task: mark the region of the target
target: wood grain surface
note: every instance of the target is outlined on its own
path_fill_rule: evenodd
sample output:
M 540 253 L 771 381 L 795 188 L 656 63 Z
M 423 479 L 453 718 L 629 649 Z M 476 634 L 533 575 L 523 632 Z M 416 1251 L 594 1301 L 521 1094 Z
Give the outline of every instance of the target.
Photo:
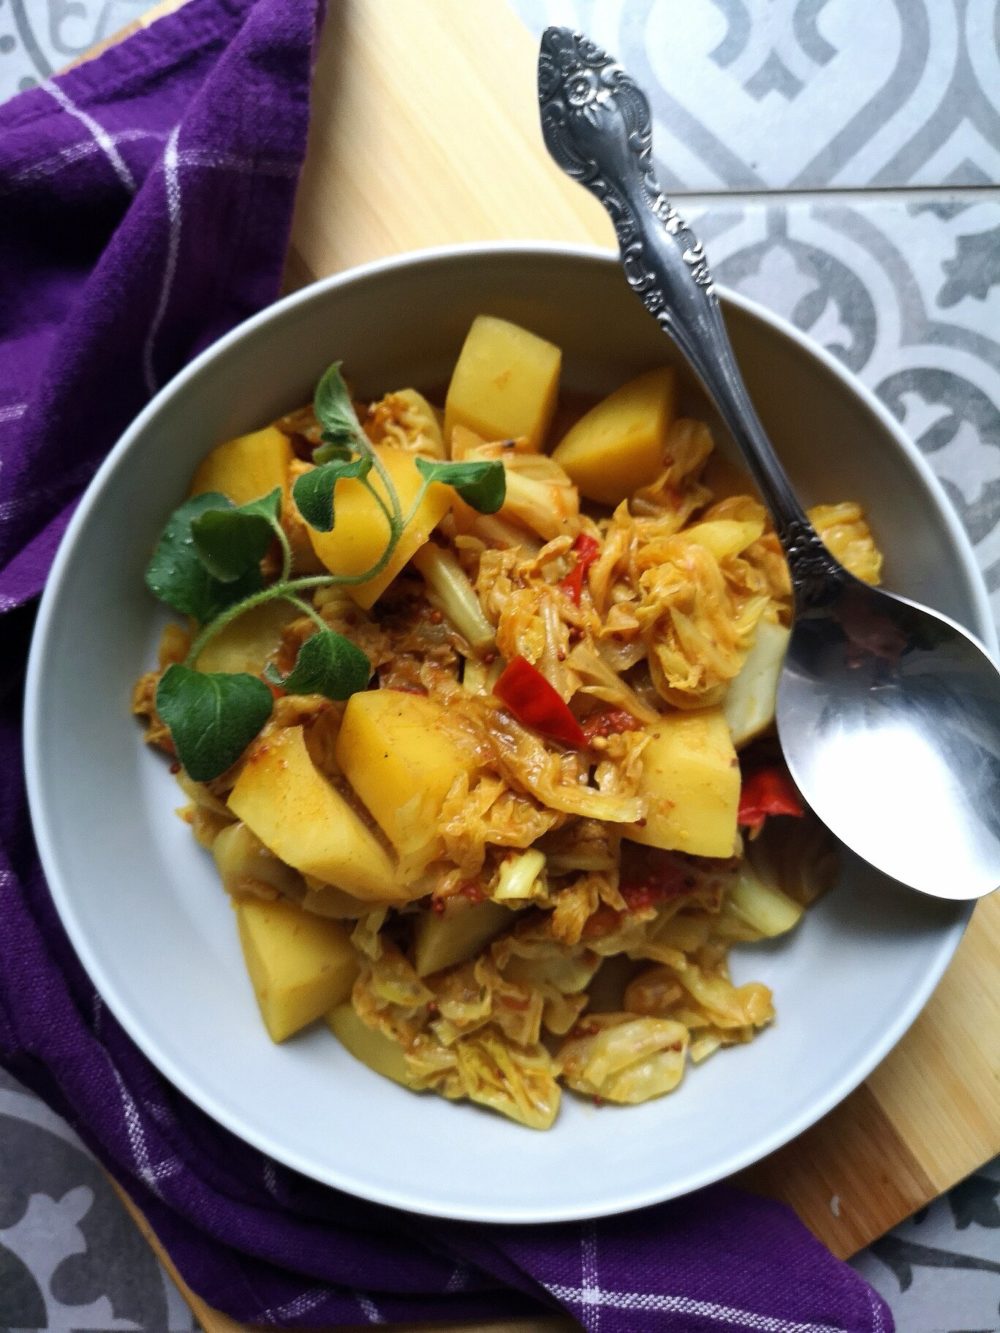
M 416 248 L 487 239 L 538 238 L 612 246 L 613 234 L 601 206 L 551 166 L 539 137 L 535 106 L 535 42 L 504 3 L 493 0 L 334 0 L 322 39 L 316 72 L 310 140 L 285 277 L 289 290 L 348 266 Z M 950 969 L 913 1028 L 863 1086 L 813 1128 L 739 1178 L 744 1184 L 790 1203 L 806 1224 L 836 1255 L 850 1256 L 1000 1151 L 1000 993 L 995 980 L 1000 953 L 1000 895 L 981 902 Z M 236 1333 L 238 1325 L 206 1306 L 180 1282 L 181 1289 L 207 1333 Z M 512 1333 L 576 1327 L 570 1321 L 555 1319 L 480 1324 L 479 1333 Z M 137 1222 L 168 1267 L 173 1268 L 145 1221 L 129 1202 Z M 460 1325 L 421 1325 L 460 1333 Z

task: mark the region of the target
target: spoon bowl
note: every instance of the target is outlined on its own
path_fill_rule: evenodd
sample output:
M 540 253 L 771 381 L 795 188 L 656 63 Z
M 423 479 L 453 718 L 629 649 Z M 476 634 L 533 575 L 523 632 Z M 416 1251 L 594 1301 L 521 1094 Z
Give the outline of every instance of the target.
M 821 819 L 870 864 L 912 888 L 946 899 L 973 899 L 992 891 L 1000 881 L 1000 720 L 997 668 L 976 641 L 952 620 L 846 575 L 830 603 L 806 610 L 796 619 L 778 689 L 776 721 L 784 755 L 795 781 Z
M 718 409 L 768 506 L 789 567 L 794 597 L 794 627 L 777 694 L 776 723 L 786 759 L 803 796 L 839 839 L 879 870 L 913 889 L 957 901 L 978 898 L 1000 886 L 1000 672 L 982 647 L 954 621 L 915 603 L 858 581 L 828 552 L 807 517 L 754 409 L 733 354 L 702 245 L 660 190 L 652 169 L 651 115 L 647 98 L 624 70 L 597 45 L 565 28 L 551 27 L 542 36 L 538 76 L 543 136 L 554 161 L 602 202 L 614 222 L 626 280 L 690 364 Z

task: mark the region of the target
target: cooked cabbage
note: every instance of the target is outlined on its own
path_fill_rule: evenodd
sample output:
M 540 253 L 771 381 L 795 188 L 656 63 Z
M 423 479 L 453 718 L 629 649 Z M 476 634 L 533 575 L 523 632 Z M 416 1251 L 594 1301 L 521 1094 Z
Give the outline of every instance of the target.
M 463 462 L 502 461 L 507 492 L 498 513 L 480 514 L 457 492 L 409 560 L 366 610 L 357 606 L 355 588 L 335 584 L 305 589 L 263 655 L 286 676 L 319 622 L 354 642 L 371 664 L 373 689 L 428 695 L 434 707 L 387 707 L 360 745 L 343 702 L 279 691 L 261 736 L 231 770 L 206 784 L 178 774 L 187 803 L 181 813 L 214 857 L 230 895 L 276 897 L 344 923 L 359 969 L 350 1000 L 329 1016 L 329 1026 L 358 1058 L 407 1086 L 480 1103 L 533 1128 L 549 1128 L 559 1110 L 560 1084 L 588 1097 L 634 1104 L 676 1089 L 687 1065 L 752 1037 L 775 1017 L 771 991 L 757 980 L 735 986 L 727 968 L 731 946 L 788 933 L 837 875 L 835 846 L 814 816 L 771 821 L 743 848 L 737 826 L 735 756 L 720 707 L 764 624 L 778 641 L 792 618 L 788 565 L 766 511 L 749 487 L 713 464 L 710 428 L 688 417 L 657 425 L 645 485 L 609 512 L 585 506 L 567 472 L 525 436 L 487 441 L 457 422 L 444 439 L 441 410 L 410 387 L 355 407 L 362 429 L 381 450 Z M 393 901 L 363 901 L 338 885 L 299 873 L 236 821 L 227 801 L 240 772 L 286 728 L 300 728 L 321 791 L 327 782 L 393 877 Z M 827 547 L 859 578 L 878 583 L 882 559 L 860 506 L 848 502 L 813 507 L 808 514 Z M 163 633 L 157 668 L 136 682 L 132 709 L 146 722 L 146 740 L 174 758 L 173 740 L 155 708 L 158 682 L 169 665 L 186 661 L 197 626 L 172 625 Z M 277 423 L 295 455 L 285 472 L 285 491 L 310 470 L 324 431 L 311 404 Z M 322 574 L 306 523 L 287 493 L 280 518 L 297 574 Z M 725 746 L 693 742 L 659 765 L 666 733 L 702 725 L 676 711 L 714 708 Z M 773 762 L 763 718 L 736 738 L 752 762 Z M 449 744 L 425 745 L 411 725 L 408 751 L 399 717 L 433 716 Z M 305 841 L 316 820 L 281 790 L 281 813 Z M 535 668 L 521 676 L 526 695 L 493 688 L 516 657 Z M 395 745 L 393 788 L 361 780 L 384 756 Z M 680 847 L 709 846 L 740 851 L 726 859 L 684 855 Z M 689 836 L 717 816 L 721 837 L 708 845 Z M 278 542 L 260 564 L 265 583 L 278 575 Z

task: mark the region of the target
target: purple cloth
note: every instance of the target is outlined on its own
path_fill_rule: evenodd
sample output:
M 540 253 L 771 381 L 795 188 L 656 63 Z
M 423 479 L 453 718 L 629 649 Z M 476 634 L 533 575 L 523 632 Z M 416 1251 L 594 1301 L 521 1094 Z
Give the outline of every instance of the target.
M 430 1222 L 371 1205 L 321 1187 L 262 1157 L 187 1102 L 136 1049 L 101 1003 L 60 928 L 32 843 L 20 766 L 20 689 L 33 606 L 74 503 L 102 457 L 147 398 L 200 349 L 277 295 L 295 185 L 304 152 L 318 0 L 191 0 L 187 7 L 97 59 L 0 107 L 0 602 L 5 650 L 0 675 L 0 1059 L 65 1117 L 142 1208 L 187 1281 L 206 1301 L 243 1321 L 293 1325 L 483 1318 L 561 1308 L 601 1333 L 649 1330 L 890 1330 L 892 1317 L 866 1284 L 811 1237 L 786 1207 L 719 1186 L 663 1207 L 599 1222 L 538 1228 L 494 1228 Z

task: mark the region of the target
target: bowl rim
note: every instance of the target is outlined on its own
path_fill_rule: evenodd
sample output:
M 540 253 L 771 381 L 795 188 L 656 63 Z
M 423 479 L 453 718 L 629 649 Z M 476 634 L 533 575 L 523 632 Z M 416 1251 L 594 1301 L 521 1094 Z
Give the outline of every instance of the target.
M 975 903 L 957 904 L 958 917 L 940 933 L 936 954 L 917 988 L 872 1046 L 833 1084 L 767 1137 L 665 1189 L 654 1185 L 585 1212 L 571 1205 L 531 1211 L 514 1207 L 443 1207 L 403 1192 L 373 1188 L 342 1170 L 325 1168 L 253 1126 L 202 1088 L 165 1054 L 110 981 L 76 913 L 73 893 L 59 873 L 59 859 L 49 824 L 41 762 L 46 644 L 51 635 L 60 584 L 78 538 L 108 481 L 165 404 L 184 391 L 189 382 L 236 343 L 303 304 L 322 300 L 334 289 L 415 265 L 431 265 L 466 258 L 549 256 L 618 265 L 616 251 L 596 246 L 532 240 L 463 243 L 413 250 L 367 262 L 320 279 L 270 304 L 216 340 L 163 385 L 117 440 L 89 483 L 61 540 L 41 598 L 28 659 L 24 709 L 24 762 L 30 815 L 43 871 L 64 930 L 93 985 L 137 1048 L 183 1095 L 237 1137 L 304 1176 L 374 1202 L 424 1215 L 472 1222 L 544 1224 L 617 1214 L 679 1197 L 726 1177 L 764 1158 L 806 1130 L 857 1088 L 896 1045 L 921 1012 L 958 947 Z M 995 658 L 998 654 L 997 631 L 969 536 L 926 459 L 875 394 L 826 350 L 785 319 L 754 300 L 717 285 L 722 303 L 739 309 L 782 334 L 826 369 L 870 412 L 895 441 L 928 490 L 943 521 L 957 559 L 966 575 L 977 623 L 972 629 Z

